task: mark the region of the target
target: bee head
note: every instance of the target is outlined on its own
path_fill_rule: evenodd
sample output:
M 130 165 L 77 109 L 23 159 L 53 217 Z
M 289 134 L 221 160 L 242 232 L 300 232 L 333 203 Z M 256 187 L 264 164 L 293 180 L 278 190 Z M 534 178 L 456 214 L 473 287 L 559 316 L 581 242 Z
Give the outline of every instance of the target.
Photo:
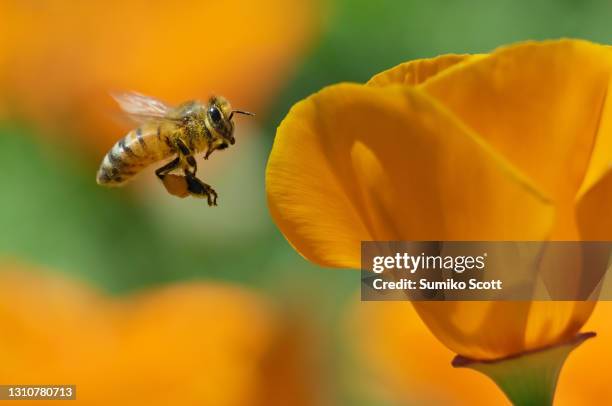
M 207 111 L 207 118 L 215 131 L 228 142 L 232 145 L 236 142 L 233 134 L 234 130 L 234 124 L 232 120 L 234 113 L 252 115 L 254 114 L 238 110 L 232 110 L 230 103 L 224 98 L 220 96 L 213 96 L 209 101 Z

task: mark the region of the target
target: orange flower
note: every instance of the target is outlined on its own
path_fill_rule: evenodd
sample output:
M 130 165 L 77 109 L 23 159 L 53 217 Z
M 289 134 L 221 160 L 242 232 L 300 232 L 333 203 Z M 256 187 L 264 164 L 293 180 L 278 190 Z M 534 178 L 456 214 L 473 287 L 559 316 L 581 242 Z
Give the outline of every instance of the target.
M 612 103 L 606 96 L 612 68 L 612 55 L 608 47 L 575 40 L 529 42 L 501 48 L 488 55 L 450 55 L 409 62 L 375 76 L 367 85 L 339 84 L 324 89 L 295 105 L 281 124 L 268 162 L 266 185 L 271 214 L 288 241 L 306 258 L 322 266 L 360 268 L 360 241 L 381 240 L 445 241 L 452 240 L 609 240 L 612 217 L 598 215 L 612 204 L 612 172 L 608 169 L 612 156 Z M 594 302 L 414 302 L 415 309 L 436 337 L 455 353 L 475 360 L 495 360 L 567 342 L 581 329 L 593 310 Z
M 3 331 L 0 341 L 0 381 L 4 384 L 74 384 L 77 388 L 77 404 L 96 405 L 124 404 L 135 405 L 199 404 L 232 405 L 286 404 L 287 397 L 307 393 L 304 371 L 299 369 L 302 360 L 298 347 L 278 344 L 286 341 L 286 332 L 281 321 L 266 302 L 257 296 L 240 288 L 221 284 L 187 283 L 171 286 L 120 299 L 112 299 L 96 293 L 90 287 L 48 274 L 14 271 L 20 267 L 4 265 L 0 274 L 0 321 Z
M 60 130 L 63 137 L 74 135 L 70 140 L 76 142 L 84 141 L 97 148 L 107 149 L 127 128 L 114 121 L 115 106 L 108 92 L 135 90 L 174 102 L 196 98 L 205 99 L 212 93 L 224 94 L 235 105 L 258 111 L 269 102 L 316 31 L 317 19 L 316 3 L 303 0 L 265 0 L 255 3 L 243 0 L 222 2 L 192 0 L 179 3 L 136 0 L 114 0 L 102 2 L 46 1 L 34 4 L 5 0 L 0 2 L 3 18 L 0 37 L 0 113 L 31 117 L 56 130 Z

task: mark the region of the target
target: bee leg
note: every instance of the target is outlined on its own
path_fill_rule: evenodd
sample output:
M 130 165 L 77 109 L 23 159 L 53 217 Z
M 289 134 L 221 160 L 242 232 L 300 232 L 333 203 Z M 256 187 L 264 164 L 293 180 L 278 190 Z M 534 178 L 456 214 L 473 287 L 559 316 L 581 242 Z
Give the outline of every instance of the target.
M 177 138 L 176 144 L 179 155 L 179 159 L 183 161 L 179 164 L 187 171 L 190 171 L 194 176 L 197 171 L 197 163 L 191 151 L 183 141 Z
M 172 161 L 162 167 L 158 168 L 155 172 L 156 176 L 160 179 L 166 190 L 166 191 L 172 195 L 182 198 L 189 196 L 189 193 L 187 189 L 187 182 L 183 176 L 169 174 L 180 166 L 180 158 L 177 157 Z
M 213 146 L 211 141 L 209 140 L 207 144 L 207 150 L 204 156 L 204 159 L 207 160 L 214 150 Z
M 190 172 L 185 169 L 185 179 L 187 180 L 188 190 L 194 197 L 206 198 L 209 206 L 217 206 L 217 194 L 213 188 L 209 185 L 203 182 Z
M 155 173 L 158 178 L 163 181 L 166 175 L 170 172 L 177 168 L 178 168 L 180 162 L 180 158 L 177 157 L 172 161 L 156 170 Z
M 207 146 L 207 150 L 204 156 L 204 159 L 207 160 L 212 153 L 217 150 L 223 150 L 229 147 L 229 144 L 225 141 L 217 141 L 213 143 L 213 141 L 209 140 Z
M 217 194 L 213 188 L 196 177 L 197 167 L 197 163 L 189 148 L 184 143 L 182 140 L 178 139 L 176 143 L 179 153 L 187 185 L 187 189 L 190 194 L 195 197 L 206 198 L 209 206 L 217 206 Z

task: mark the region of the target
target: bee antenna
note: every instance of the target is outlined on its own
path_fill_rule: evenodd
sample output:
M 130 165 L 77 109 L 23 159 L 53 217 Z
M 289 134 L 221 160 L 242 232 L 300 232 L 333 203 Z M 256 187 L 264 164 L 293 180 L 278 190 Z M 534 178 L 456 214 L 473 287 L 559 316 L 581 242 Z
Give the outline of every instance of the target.
M 250 112 L 238 110 L 233 110 L 230 115 L 229 119 L 231 120 L 235 112 L 236 113 L 251 116 L 255 116 L 255 114 Z

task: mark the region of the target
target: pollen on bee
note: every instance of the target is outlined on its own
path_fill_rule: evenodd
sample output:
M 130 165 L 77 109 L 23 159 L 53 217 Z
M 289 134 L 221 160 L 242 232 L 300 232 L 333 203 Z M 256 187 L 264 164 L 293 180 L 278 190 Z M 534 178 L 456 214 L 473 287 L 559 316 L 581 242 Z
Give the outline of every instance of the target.
M 188 187 L 186 179 L 182 176 L 171 174 L 165 176 L 162 182 L 167 191 L 172 195 L 182 198 L 189 196 Z

